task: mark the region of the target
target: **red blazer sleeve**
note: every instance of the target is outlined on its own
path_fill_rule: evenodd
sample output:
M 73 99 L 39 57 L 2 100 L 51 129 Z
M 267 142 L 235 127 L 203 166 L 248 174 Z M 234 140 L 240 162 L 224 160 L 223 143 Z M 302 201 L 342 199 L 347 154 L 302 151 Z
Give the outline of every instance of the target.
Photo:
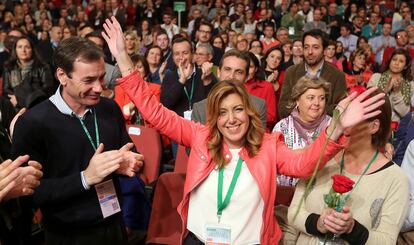
M 283 139 L 283 135 L 279 132 L 280 136 L 277 142 L 276 153 L 278 173 L 291 176 L 298 177 L 306 177 L 310 176 L 313 172 L 316 166 L 323 148 L 325 142 L 327 137 L 325 129 L 319 136 L 312 144 L 301 150 L 293 150 L 287 147 Z M 341 150 L 345 146 L 335 142 L 332 140 L 328 140 L 328 143 L 323 155 L 319 168 L 320 169 Z
M 132 117 L 132 115 L 125 115 L 123 109 L 124 106 L 131 102 L 131 101 L 128 96 L 120 86 L 116 86 L 115 89 L 115 94 L 114 99 L 115 101 L 121 109 L 122 113 L 124 118 L 127 123 L 131 121 Z
M 193 139 L 195 138 L 196 133 L 206 129 L 207 127 L 201 124 L 190 121 L 179 116 L 174 112 L 166 108 L 159 102 L 146 83 L 136 70 L 135 72 L 134 72 L 124 78 L 118 79 L 118 83 L 132 100 L 145 120 L 151 124 L 155 128 L 165 135 L 178 143 L 187 147 L 191 147 Z

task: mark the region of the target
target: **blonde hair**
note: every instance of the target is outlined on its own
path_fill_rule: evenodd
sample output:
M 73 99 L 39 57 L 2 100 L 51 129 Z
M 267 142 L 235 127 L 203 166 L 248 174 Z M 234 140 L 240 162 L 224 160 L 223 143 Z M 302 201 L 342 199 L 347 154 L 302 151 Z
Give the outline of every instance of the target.
M 323 88 L 325 91 L 325 101 L 327 101 L 330 93 L 331 84 L 327 82 L 323 79 L 319 77 L 309 76 L 302 76 L 297 82 L 292 89 L 291 97 L 289 102 L 288 107 L 290 110 L 296 107 L 296 104 L 302 94 L 303 94 L 309 89 L 316 89 Z
M 249 157 L 253 157 L 257 155 L 260 149 L 265 131 L 264 129 L 258 113 L 251 102 L 247 91 L 242 83 L 236 80 L 226 80 L 220 82 L 213 87 L 207 98 L 207 124 L 210 129 L 210 135 L 208 139 L 207 146 L 213 160 L 218 168 L 228 165 L 228 161 L 223 156 L 223 135 L 219 130 L 217 124 L 221 103 L 224 98 L 231 94 L 238 94 L 243 102 L 244 108 L 249 118 L 249 126 L 245 136 L 244 148 L 247 150 Z
M 135 45 L 134 49 L 133 49 L 135 53 L 138 53 L 140 49 L 140 41 L 137 34 L 134 30 L 128 30 L 124 32 L 124 37 L 127 37 L 128 35 L 132 37 L 135 41 Z

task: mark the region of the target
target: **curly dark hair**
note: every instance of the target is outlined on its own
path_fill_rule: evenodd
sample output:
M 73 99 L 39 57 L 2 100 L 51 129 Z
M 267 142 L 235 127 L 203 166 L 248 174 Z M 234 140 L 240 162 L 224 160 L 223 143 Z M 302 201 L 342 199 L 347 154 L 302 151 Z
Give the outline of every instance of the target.
M 402 74 L 405 80 L 412 81 L 413 79 L 411 69 L 411 61 L 412 59 L 409 53 L 406 49 L 399 48 L 394 50 L 387 61 L 386 61 L 383 72 L 384 72 L 390 69 L 389 68 L 392 58 L 396 55 L 404 55 L 406 59 L 406 65 L 402 72 Z

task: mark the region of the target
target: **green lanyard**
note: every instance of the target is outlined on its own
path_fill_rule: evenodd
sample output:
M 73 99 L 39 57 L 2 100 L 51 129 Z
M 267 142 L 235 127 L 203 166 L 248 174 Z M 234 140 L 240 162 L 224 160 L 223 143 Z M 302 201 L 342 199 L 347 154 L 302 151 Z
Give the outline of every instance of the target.
M 189 102 L 189 108 L 191 111 L 191 107 L 194 91 L 194 84 L 195 74 L 191 75 L 193 76 L 192 80 L 191 91 L 190 95 L 189 95 L 187 90 L 185 86 L 184 84 L 184 91 L 186 95 Z
M 224 167 L 221 167 L 219 170 L 218 182 L 217 201 L 217 212 L 218 222 L 220 222 L 220 217 L 221 219 L 222 212 L 228 205 L 230 201 L 230 199 L 232 195 L 236 184 L 240 174 L 243 161 L 240 157 L 239 159 L 234 173 L 228 190 L 225 198 L 223 202 L 223 189 Z
M 83 129 L 89 140 L 91 144 L 95 151 L 96 151 L 99 146 L 100 142 L 99 137 L 98 125 L 97 122 L 96 114 L 95 112 L 93 113 L 94 117 L 95 130 L 96 136 L 96 142 L 93 141 L 91 136 L 83 121 L 80 117 L 77 116 L 77 117 L 81 124 Z
M 362 176 L 364 176 L 372 164 L 377 158 L 379 153 L 378 149 L 377 148 L 376 152 L 366 167 L 363 172 L 359 177 L 353 188 L 344 198 L 342 202 L 342 205 L 339 206 L 342 207 L 346 202 L 349 198 L 352 193 L 356 188 L 362 178 Z M 342 156 L 341 162 L 340 165 L 340 174 L 343 175 L 344 161 L 344 157 L 345 151 Z M 336 211 L 340 211 L 342 210 L 338 210 Z

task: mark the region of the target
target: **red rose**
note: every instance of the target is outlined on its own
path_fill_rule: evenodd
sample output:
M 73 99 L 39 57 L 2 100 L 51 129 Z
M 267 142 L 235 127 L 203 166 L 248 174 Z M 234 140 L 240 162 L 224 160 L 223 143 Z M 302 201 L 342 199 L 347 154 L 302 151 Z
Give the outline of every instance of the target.
M 357 96 L 366 91 L 367 90 L 364 86 L 360 85 L 356 85 L 350 88 L 349 89 L 349 94 L 353 94 L 351 93 L 355 92 L 357 93 Z
M 332 187 L 334 191 L 341 194 L 344 193 L 348 192 L 353 189 L 354 181 L 353 181 L 347 177 L 342 175 L 337 175 L 339 174 L 332 176 L 333 182 L 333 183 Z
M 398 127 L 399 123 L 396 121 L 392 121 L 391 124 L 391 129 L 394 131 L 396 131 Z

